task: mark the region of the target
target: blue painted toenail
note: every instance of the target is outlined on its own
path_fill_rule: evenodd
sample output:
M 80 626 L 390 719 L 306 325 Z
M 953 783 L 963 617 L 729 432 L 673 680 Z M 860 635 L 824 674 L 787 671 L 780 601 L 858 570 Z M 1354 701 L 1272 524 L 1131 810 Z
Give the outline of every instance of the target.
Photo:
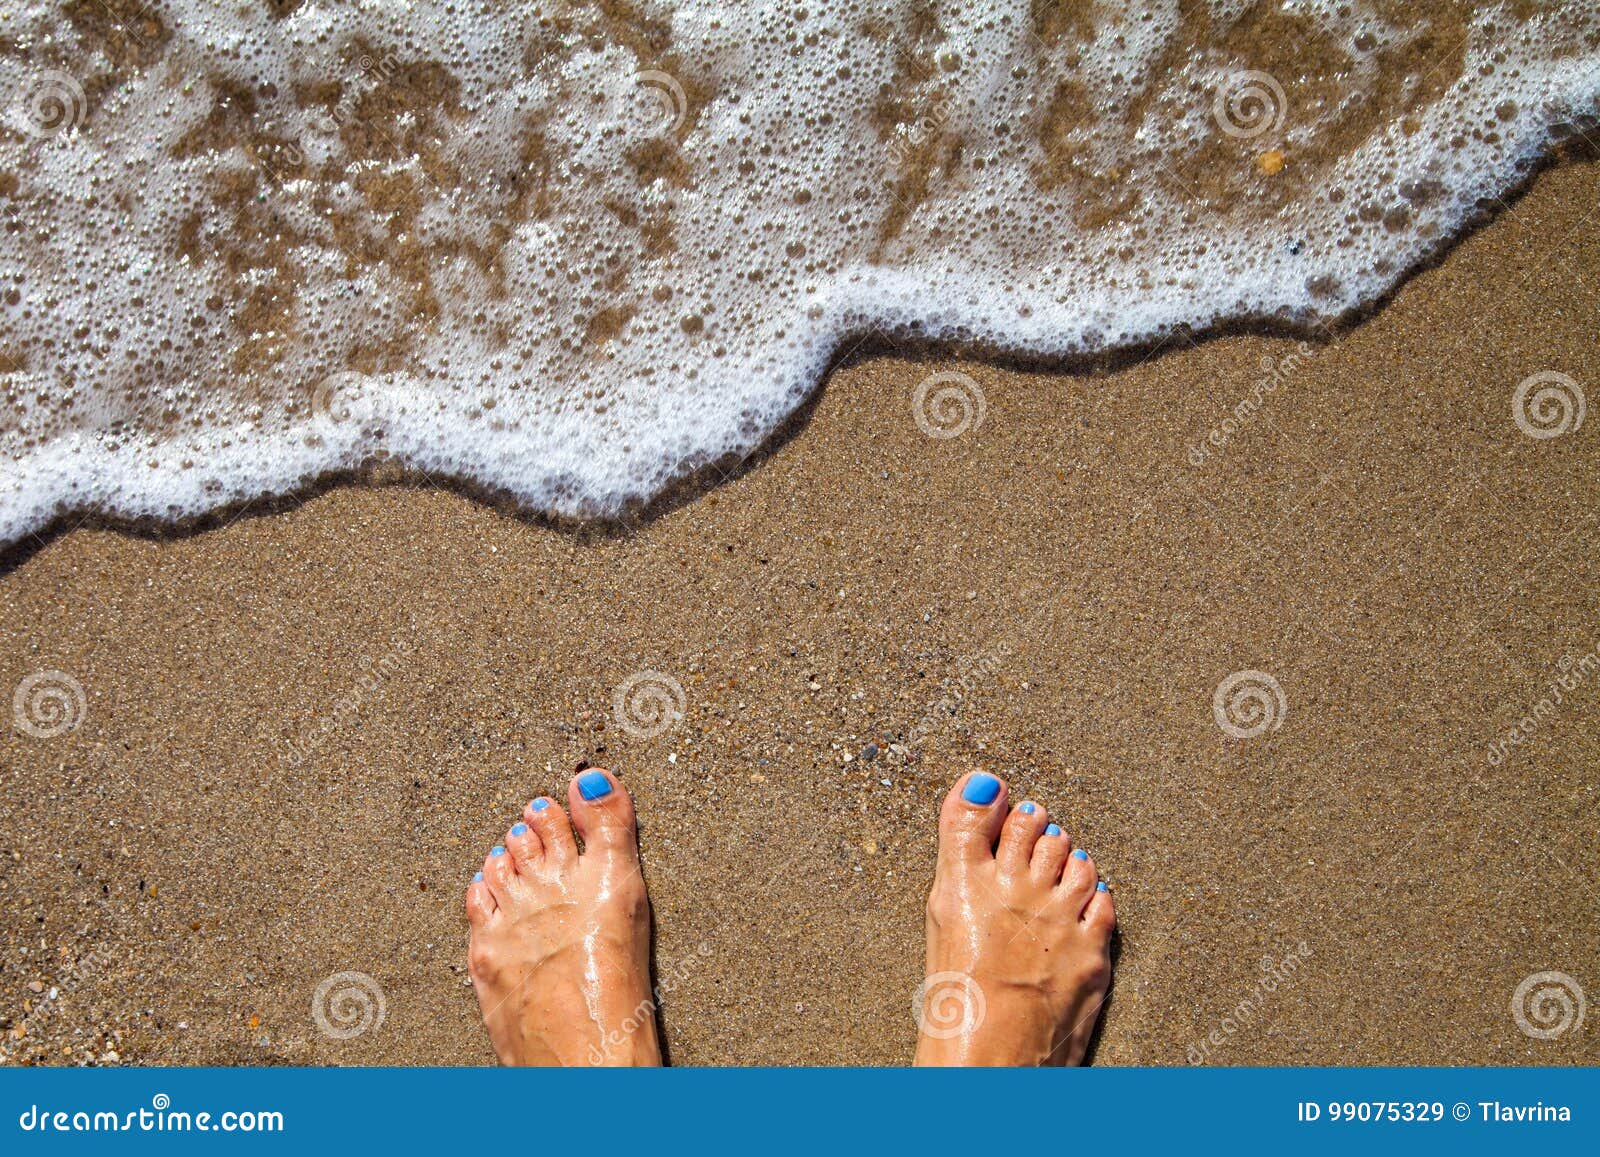
M 1031 802 L 1025 802 L 1020 805 L 1019 811 L 1023 814 L 1029 815 L 1034 814 L 1037 809 L 1035 804 Z
M 541 812 L 549 807 L 549 800 L 542 798 L 532 801 L 531 808 L 534 812 Z
M 491 848 L 490 855 L 492 857 L 498 857 L 504 855 L 506 850 L 503 846 L 497 845 Z
M 510 836 L 523 836 L 528 830 L 526 823 L 518 822 L 511 827 L 510 832 Z
M 1081 860 L 1088 860 L 1088 855 L 1083 849 L 1077 849 L 1072 853 L 1074 858 Z
M 577 782 L 581 796 L 586 800 L 592 801 L 600 799 L 611 793 L 612 789 L 612 784 L 604 774 L 597 771 L 588 771 L 579 776 Z
M 479 871 L 474 873 L 473 880 L 474 883 L 480 883 L 484 881 L 483 872 Z
M 990 805 L 997 798 L 1000 791 L 1000 782 L 993 776 L 986 773 L 976 773 L 971 776 L 962 792 L 962 797 L 965 801 L 982 806 Z
M 1099 892 L 1108 892 L 1108 887 L 1104 881 L 1097 882 L 1096 890 Z
M 1049 823 L 1044 833 L 1047 836 L 1058 836 L 1062 834 L 1062 830 L 1056 823 Z

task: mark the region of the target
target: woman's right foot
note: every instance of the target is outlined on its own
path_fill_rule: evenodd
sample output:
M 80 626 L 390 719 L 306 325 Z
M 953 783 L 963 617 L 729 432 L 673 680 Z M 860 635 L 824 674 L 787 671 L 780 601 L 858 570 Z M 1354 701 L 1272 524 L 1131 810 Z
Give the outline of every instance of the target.
M 466 903 L 470 926 L 469 971 L 493 1046 L 501 1062 L 508 1065 L 657 1065 L 661 1063 L 649 969 L 649 908 L 639 864 L 633 803 L 625 788 L 608 772 L 593 768 L 574 778 L 567 791 L 572 823 L 560 805 L 543 796 L 532 801 L 468 887 Z M 580 855 L 573 831 L 574 825 L 586 845 Z
M 999 778 L 978 771 L 960 779 L 942 804 L 936 877 L 927 907 L 927 972 L 918 1007 L 917 1065 L 972 1066 L 1081 1065 L 1111 980 L 1110 940 L 1116 922 L 1112 900 L 1086 853 L 1073 850 L 1069 836 L 1050 820 L 1043 805 L 1024 803 L 1008 813 L 1008 788 Z

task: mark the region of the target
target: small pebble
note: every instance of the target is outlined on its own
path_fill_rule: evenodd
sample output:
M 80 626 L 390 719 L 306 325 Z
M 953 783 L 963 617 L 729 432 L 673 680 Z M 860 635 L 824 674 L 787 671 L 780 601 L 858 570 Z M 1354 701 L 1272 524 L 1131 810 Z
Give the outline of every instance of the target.
M 877 744 L 873 743 L 868 743 L 862 750 L 861 757 L 865 760 L 869 762 L 876 759 L 880 750 Z

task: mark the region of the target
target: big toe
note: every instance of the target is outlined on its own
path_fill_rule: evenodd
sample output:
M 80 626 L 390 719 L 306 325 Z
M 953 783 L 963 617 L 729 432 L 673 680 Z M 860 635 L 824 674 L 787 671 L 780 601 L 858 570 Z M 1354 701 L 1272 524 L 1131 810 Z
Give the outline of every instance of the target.
M 636 814 L 631 796 L 614 774 L 604 769 L 592 768 L 578 774 L 569 785 L 568 795 L 573 825 L 584 841 L 586 854 L 602 853 L 633 863 L 637 858 Z
M 986 772 L 972 772 L 958 780 L 946 797 L 941 808 L 939 858 L 971 861 L 992 857 L 995 843 L 1007 813 L 1008 788 L 1003 780 Z

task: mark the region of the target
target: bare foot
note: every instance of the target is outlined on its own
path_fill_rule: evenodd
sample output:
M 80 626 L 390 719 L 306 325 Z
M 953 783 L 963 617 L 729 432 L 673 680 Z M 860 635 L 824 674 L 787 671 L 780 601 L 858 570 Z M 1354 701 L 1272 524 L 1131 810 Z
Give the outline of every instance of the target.
M 942 804 L 937 872 L 927 908 L 927 975 L 919 1008 L 918 1065 L 1081 1065 L 1111 979 L 1110 941 L 1115 919 L 1111 895 L 1098 880 L 1094 864 L 1047 815 L 1044 806 L 1025 802 L 1007 816 L 1008 788 L 998 778 L 978 771 L 960 779 Z
M 546 798 L 533 799 L 501 845 L 493 849 L 466 893 L 470 927 L 469 970 L 493 1047 L 503 1065 L 661 1065 L 649 968 L 649 906 L 638 860 L 634 806 L 628 793 L 609 772 L 595 768 L 578 775 L 567 789 L 573 824 L 559 805 Z M 585 848 L 580 856 L 572 828 L 583 836 Z

